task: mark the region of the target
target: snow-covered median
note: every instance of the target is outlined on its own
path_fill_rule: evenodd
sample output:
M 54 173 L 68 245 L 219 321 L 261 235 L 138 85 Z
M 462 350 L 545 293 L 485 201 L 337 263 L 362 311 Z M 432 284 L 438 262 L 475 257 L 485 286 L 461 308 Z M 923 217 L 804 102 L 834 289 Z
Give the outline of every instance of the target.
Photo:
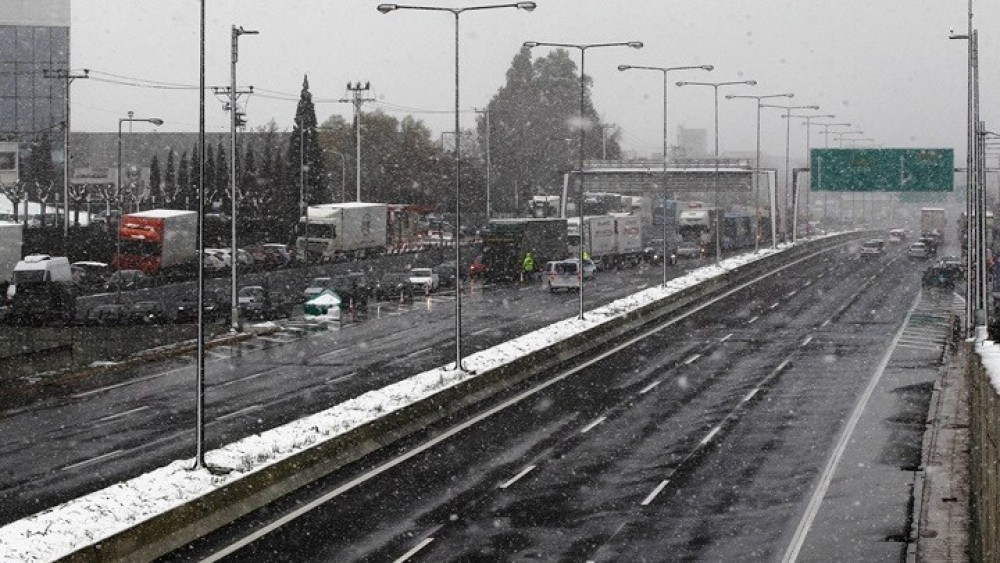
M 705 266 L 668 282 L 665 287 L 652 287 L 587 312 L 585 320 L 567 319 L 469 356 L 465 360 L 466 373 L 443 366 L 364 394 L 323 411 L 208 452 L 205 457 L 209 465 L 226 469 L 227 473 L 220 475 L 204 470 L 193 470 L 193 459 L 180 460 L 146 474 L 67 502 L 0 528 L 0 544 L 3 561 L 51 561 L 107 538 L 265 468 L 290 456 L 412 404 L 459 383 L 510 363 L 528 354 L 545 348 L 632 311 L 738 267 L 792 247 L 781 244 L 777 251 L 766 249 L 757 254 L 750 253 L 725 260 L 719 265 Z
M 993 387 L 995 393 L 1000 394 L 1000 345 L 992 341 L 986 340 L 976 344 L 976 351 L 980 356 L 982 364 Z

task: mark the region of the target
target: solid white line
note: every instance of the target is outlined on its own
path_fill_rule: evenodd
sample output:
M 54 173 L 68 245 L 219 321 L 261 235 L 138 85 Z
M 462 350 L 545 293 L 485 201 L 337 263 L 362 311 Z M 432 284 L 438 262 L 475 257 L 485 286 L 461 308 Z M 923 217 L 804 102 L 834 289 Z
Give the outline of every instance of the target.
M 755 321 L 759 319 L 759 316 L 755 316 L 749 320 L 747 324 L 751 324 L 755 322 Z
M 218 417 L 211 422 L 217 422 L 221 421 L 244 414 L 255 411 L 263 409 L 263 406 L 258 404 L 259 405 L 253 405 Z
M 840 460 L 844 453 L 857 424 L 868 402 L 884 372 L 909 321 L 921 298 L 920 291 L 884 356 L 872 376 L 842 432 L 835 448 L 825 467 L 817 486 L 810 499 L 805 512 L 797 527 L 791 543 L 786 550 L 782 559 L 782 563 L 794 563 L 796 560 L 828 489 Z
M 351 373 L 342 376 L 326 379 L 325 382 L 327 384 L 337 383 L 343 381 L 353 378 L 357 374 Z
M 656 387 L 662 382 L 658 380 L 650 384 L 646 387 L 640 391 L 640 394 L 645 394 L 647 393 Z
M 343 353 L 346 349 L 335 349 L 335 350 L 320 355 L 313 358 L 313 361 L 318 360 L 337 355 Z
M 147 405 L 143 406 L 112 415 L 104 416 L 106 417 L 99 418 L 97 422 L 101 422 L 113 420 L 119 418 L 125 417 L 131 414 L 145 410 L 151 408 Z
M 800 347 L 803 347 L 807 345 L 813 340 L 813 336 L 807 336 L 800 345 Z
M 733 335 L 733 333 L 730 333 L 728 334 L 720 340 L 720 343 L 723 343 L 729 340 Z
M 402 357 L 399 359 L 407 359 L 421 355 L 422 355 L 431 351 L 430 349 L 423 349 L 415 352 L 413 352 Z
M 160 373 L 151 375 L 96 389 L 72 395 L 70 397 L 74 399 L 77 399 L 123 387 L 157 378 L 171 372 Z
M 125 450 L 120 449 L 80 462 L 65 466 L 60 469 L 64 471 L 92 464 L 121 454 Z
M 433 537 L 426 538 L 414 547 L 392 562 L 395 563 L 403 563 L 409 559 L 418 552 L 429 544 L 434 541 Z
M 831 319 L 827 319 L 821 324 L 821 328 L 829 325 L 831 321 Z
M 689 358 L 685 361 L 685 365 L 688 365 L 692 363 L 702 356 L 700 355 L 702 354 L 695 354 Z
M 759 392 L 759 388 L 756 388 L 749 393 L 741 400 L 741 404 L 745 403 L 749 401 Z
M 657 486 L 641 503 L 642 506 L 646 506 L 650 504 L 655 498 L 665 487 L 669 482 L 669 480 L 662 480 Z
M 504 483 L 499 486 L 500 489 L 506 489 L 515 483 L 534 469 L 537 467 L 535 465 L 531 465 L 526 467 L 521 471 L 513 477 Z
M 447 430 L 441 434 L 417 446 L 403 454 L 347 482 L 255 531 L 204 559 L 201 563 L 212 563 L 219 560 L 322 505 L 367 481 L 413 458 L 497 413 L 502 411 L 625 349 L 646 338 L 676 324 L 724 299 L 784 270 L 841 246 L 837 245 L 808 255 L 759 276 L 707 301 L 680 315 L 647 330 L 613 348 L 601 353 L 596 356 L 493 407 Z
M 716 426 L 700 441 L 699 446 L 703 446 L 709 443 L 721 429 L 721 426 Z
M 470 336 L 476 336 L 488 333 L 496 329 L 490 327 L 486 327 L 488 328 L 481 329 L 477 331 L 470 333 Z
M 581 428 L 581 433 L 586 433 L 606 420 L 607 416 L 602 416 L 585 426 L 582 430 Z

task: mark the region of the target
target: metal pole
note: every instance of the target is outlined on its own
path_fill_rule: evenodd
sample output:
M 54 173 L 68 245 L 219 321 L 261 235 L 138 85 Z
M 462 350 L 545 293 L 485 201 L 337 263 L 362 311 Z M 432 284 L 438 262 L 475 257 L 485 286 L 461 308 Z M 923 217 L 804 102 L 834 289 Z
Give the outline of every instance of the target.
M 714 95 L 714 154 L 715 158 L 713 183 L 715 194 L 716 220 L 716 263 L 721 262 L 721 247 L 722 231 L 724 223 L 723 220 L 725 212 L 720 203 L 719 172 L 719 148 L 718 107 L 718 85 L 713 85 Z
M 490 110 L 487 106 L 485 110 L 486 126 L 486 220 L 489 221 L 491 214 L 491 127 Z
M 230 331 L 236 333 L 239 329 L 239 314 L 237 292 L 237 232 L 236 151 L 236 68 L 238 57 L 238 42 L 239 32 L 234 24 L 231 28 L 231 72 L 230 95 L 230 146 L 231 150 L 230 157 L 231 220 L 231 316 Z
M 122 124 L 124 120 L 119 118 L 118 122 L 117 145 L 117 163 L 116 186 L 116 197 L 118 205 L 119 216 L 119 221 L 118 226 L 119 232 L 115 233 L 116 267 L 119 271 L 121 268 L 120 235 L 121 221 L 122 217 L 121 190 L 122 134 Z M 116 302 L 121 304 L 121 280 L 119 279 L 116 285 Z
M 585 282 L 583 274 L 585 252 L 584 247 L 584 234 L 585 230 L 584 219 L 584 193 L 585 185 L 584 164 L 585 154 L 584 150 L 586 134 L 584 123 L 585 79 L 585 57 L 586 47 L 580 47 L 581 59 L 580 88 L 580 119 L 579 172 L 579 193 L 578 206 L 580 243 L 579 248 L 579 263 L 580 269 L 578 273 L 580 279 L 579 296 L 579 319 L 584 320 L 584 288 Z
M 785 163 L 785 173 L 783 203 L 783 215 L 785 218 L 783 221 L 783 234 L 786 241 L 789 237 L 788 226 L 789 198 L 790 148 L 790 133 L 791 113 L 789 109 L 786 121 L 786 140 Z
M 64 128 L 64 161 L 63 165 L 64 179 L 64 197 L 63 201 L 64 205 L 64 243 L 68 243 L 69 229 L 68 206 L 70 175 L 70 87 L 71 79 L 67 68 L 67 77 L 64 82 L 65 113 Z
M 762 111 L 761 104 L 761 98 L 757 98 L 757 118 L 755 160 L 755 172 L 754 176 L 755 182 L 754 202 L 755 208 L 755 253 L 759 252 L 760 246 L 760 205 L 759 196 L 761 167 L 760 162 L 761 128 L 761 115 Z M 772 219 L 775 213 L 772 208 L 771 213 Z
M 309 224 L 308 205 L 305 195 L 305 184 L 304 179 L 305 173 L 304 150 L 304 124 L 301 120 L 299 123 L 300 133 L 300 165 L 299 169 L 300 183 L 300 209 L 303 214 L 304 220 L 304 234 L 305 244 L 303 260 L 307 265 L 309 261 Z
M 663 81 L 663 166 L 661 211 L 662 247 L 661 257 L 662 259 L 662 283 L 665 288 L 668 279 L 667 266 L 668 257 L 667 254 L 667 230 L 666 203 L 668 195 L 668 133 L 668 69 L 662 69 Z
M 456 289 L 455 312 L 455 345 L 456 357 L 455 370 L 463 371 L 462 359 L 461 334 L 462 319 L 461 315 L 462 293 L 462 283 L 460 274 L 461 252 L 460 236 L 461 232 L 461 184 L 460 119 L 459 106 L 460 102 L 459 27 L 461 11 L 453 11 L 455 23 L 455 42 L 454 46 L 455 60 L 454 126 L 455 134 L 455 210 L 456 216 L 454 233 L 456 273 L 455 277 Z
M 356 201 L 361 203 L 361 122 L 362 118 L 361 109 L 360 89 L 355 92 L 355 108 L 356 130 Z
M 203 257 L 204 241 L 204 191 L 206 149 L 205 144 L 205 33 L 206 23 L 205 10 L 206 0 L 200 0 L 200 65 L 199 106 L 199 178 L 197 224 L 198 238 L 197 279 L 198 294 L 197 301 L 197 324 L 196 377 L 197 394 L 196 401 L 196 452 L 195 469 L 206 468 L 204 439 L 205 429 L 205 367 L 204 300 L 204 261 Z

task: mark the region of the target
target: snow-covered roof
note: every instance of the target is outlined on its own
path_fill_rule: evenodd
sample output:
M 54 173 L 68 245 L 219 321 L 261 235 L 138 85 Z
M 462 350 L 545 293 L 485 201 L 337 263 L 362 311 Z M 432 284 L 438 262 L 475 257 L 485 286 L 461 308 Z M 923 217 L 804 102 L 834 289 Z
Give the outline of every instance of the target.
M 193 211 L 180 210 L 162 209 L 151 210 L 133 213 L 129 213 L 128 216 L 136 217 L 157 218 L 169 218 L 183 216 L 188 216 L 196 213 Z

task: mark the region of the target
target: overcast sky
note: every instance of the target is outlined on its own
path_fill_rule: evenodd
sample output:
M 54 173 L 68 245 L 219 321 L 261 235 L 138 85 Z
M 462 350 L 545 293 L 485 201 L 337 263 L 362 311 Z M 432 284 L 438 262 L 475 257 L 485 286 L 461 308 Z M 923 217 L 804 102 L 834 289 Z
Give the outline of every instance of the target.
M 759 85 L 720 91 L 720 143 L 722 151 L 753 151 L 756 113 L 753 100 L 724 100 L 724 92 L 763 94 L 795 92 L 794 105 L 814 104 L 863 130 L 878 146 L 955 147 L 957 158 L 964 158 L 966 95 L 966 41 L 948 40 L 949 28 L 965 33 L 965 0 L 539 0 L 533 13 L 509 9 L 465 13 L 461 19 L 462 109 L 484 106 L 503 83 L 511 60 L 525 40 L 571 43 L 643 41 L 645 49 L 611 48 L 588 51 L 586 72 L 594 78 L 594 104 L 606 121 L 622 126 L 622 147 L 646 155 L 660 150 L 662 135 L 662 81 L 660 73 L 616 70 L 618 64 L 661 66 L 713 64 L 715 72 L 679 72 L 670 74 L 670 136 L 673 143 L 677 125 L 712 129 L 712 88 L 672 86 L 678 80 L 722 81 L 754 79 Z M 409 112 L 424 120 L 436 132 L 451 128 L 453 100 L 453 18 L 447 13 L 399 11 L 384 15 L 376 11 L 377 0 L 209 0 L 207 82 L 209 86 L 229 84 L 229 31 L 232 24 L 261 32 L 240 39 L 239 85 L 251 84 L 260 92 L 249 101 L 248 116 L 251 127 L 275 119 L 281 127 L 290 127 L 303 75 L 308 74 L 320 121 L 333 114 L 350 115 L 351 105 L 338 103 L 348 81 L 369 81 L 380 104 L 369 104 L 401 117 Z M 73 129 L 85 131 L 115 131 L 118 117 L 133 109 L 138 117 L 163 117 L 166 131 L 197 131 L 197 90 L 141 88 L 109 83 L 110 75 L 184 85 L 198 84 L 198 0 L 72 0 L 72 66 L 95 70 L 94 78 L 73 83 Z M 998 129 L 997 99 L 1000 2 L 979 0 L 975 20 L 984 33 L 980 39 L 983 119 Z M 783 155 L 785 131 L 779 110 L 764 110 L 764 152 Z M 228 130 L 228 118 L 219 101 L 209 94 L 207 110 L 209 131 Z M 805 155 L 805 126 L 793 124 L 792 147 Z M 426 5 L 461 6 L 473 3 L 444 0 Z M 464 113 L 463 128 L 473 127 L 473 114 Z M 822 145 L 822 137 L 814 134 L 814 146 Z

